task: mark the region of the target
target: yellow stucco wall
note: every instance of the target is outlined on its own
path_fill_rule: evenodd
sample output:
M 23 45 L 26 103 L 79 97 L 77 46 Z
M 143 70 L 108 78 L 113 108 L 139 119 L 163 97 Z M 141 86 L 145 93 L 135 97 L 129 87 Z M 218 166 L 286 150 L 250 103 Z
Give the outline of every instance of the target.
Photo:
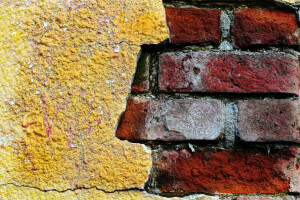
M 0 192 L 0 199 L 10 195 L 15 189 L 8 184 L 32 187 L 44 190 L 53 190 L 62 191 L 84 187 L 88 188 L 93 187 L 107 191 L 121 190 L 128 188 L 141 188 L 147 177 L 151 166 L 150 155 L 143 145 L 135 144 L 118 140 L 114 135 L 114 129 L 118 118 L 125 107 L 126 97 L 130 90 L 131 80 L 135 69 L 136 57 L 140 49 L 140 45 L 147 43 L 158 43 L 168 37 L 167 29 L 165 25 L 163 7 L 161 1 L 110 0 L 82 0 L 78 1 L 64 0 L 1 0 L 0 5 L 0 99 L 0 153 L 1 157 L 0 166 L 0 189 L 10 193 Z
M 156 44 L 169 37 L 165 21 L 163 8 L 161 0 L 0 0 L 0 7 L 0 156 L 0 199 L 142 199 L 165 199 L 157 196 L 150 196 L 139 190 L 147 178 L 151 165 L 150 154 L 143 145 L 121 141 L 114 136 L 114 130 L 118 118 L 124 109 L 127 95 L 130 91 L 131 80 L 135 69 L 136 57 L 142 44 Z M 186 199 L 204 200 L 217 198 L 199 196 Z M 129 188 L 138 188 L 130 190 L 125 190 Z

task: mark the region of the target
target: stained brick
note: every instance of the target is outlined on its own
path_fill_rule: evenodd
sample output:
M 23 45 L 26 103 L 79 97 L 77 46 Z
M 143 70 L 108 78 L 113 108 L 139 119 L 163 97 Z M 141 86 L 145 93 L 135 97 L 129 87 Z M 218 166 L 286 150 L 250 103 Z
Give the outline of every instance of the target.
M 140 99 L 134 98 L 128 100 L 127 108 L 121 118 L 117 129 L 116 136 L 122 139 L 130 140 L 134 141 L 139 140 L 155 140 L 170 141 L 193 140 L 215 140 L 221 137 L 223 129 L 223 125 L 222 106 L 221 101 L 212 99 L 208 100 L 194 99 L 162 100 Z
M 150 178 L 146 184 L 148 188 L 165 193 L 175 192 L 178 193 L 201 192 L 218 193 L 238 193 L 242 194 L 249 193 L 277 193 L 289 191 L 300 192 L 300 182 L 299 178 L 300 174 L 299 167 L 299 159 L 300 149 L 286 148 L 288 149 L 273 150 L 269 153 L 266 151 L 258 151 L 250 150 L 246 151 L 220 150 L 208 150 L 201 152 L 191 152 L 187 149 L 173 150 L 165 150 L 159 153 L 155 157 L 155 166 L 152 170 Z M 154 177 L 153 173 L 157 174 Z
M 159 76 L 158 83 L 160 92 L 223 92 L 246 93 L 281 93 L 298 94 L 298 61 L 296 57 L 287 53 L 277 52 L 256 53 L 246 52 L 202 52 L 182 53 L 165 53 L 159 56 Z
M 270 99 L 266 100 L 250 100 L 238 101 L 238 130 L 240 139 L 244 141 L 251 142 L 264 142 L 283 141 L 300 142 L 299 131 L 299 121 L 298 117 L 299 113 L 298 108 L 298 101 L 294 101 L 286 99 L 284 100 L 275 100 Z
M 295 13 L 276 10 L 250 9 L 239 9 L 234 12 L 235 16 L 234 27 L 234 31 L 235 43 L 239 46 L 244 46 L 260 44 L 269 45 L 295 45 L 299 44 L 299 34 L 297 30 L 298 27 L 297 22 L 296 14 Z
M 170 36 L 171 43 L 209 43 L 207 42 L 215 43 L 219 43 L 220 37 L 220 19 L 221 11 L 214 9 L 211 10 L 207 9 L 185 8 L 165 7 L 167 24 L 169 28 Z

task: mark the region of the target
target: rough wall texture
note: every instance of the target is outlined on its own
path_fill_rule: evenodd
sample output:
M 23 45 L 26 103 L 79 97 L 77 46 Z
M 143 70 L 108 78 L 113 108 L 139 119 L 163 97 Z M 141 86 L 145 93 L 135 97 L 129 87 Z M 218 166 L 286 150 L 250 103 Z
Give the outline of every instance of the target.
M 141 188 L 147 177 L 151 165 L 149 152 L 142 145 L 121 141 L 114 136 L 114 130 L 119 116 L 124 109 L 126 96 L 130 91 L 131 78 L 135 70 L 136 58 L 142 44 L 149 43 L 158 43 L 167 38 L 168 35 L 164 19 L 164 11 L 161 1 L 99 1 L 95 0 L 69 1 L 52 0 L 42 1 L 29 0 L 23 1 L 5 0 L 0 2 L 0 50 L 1 54 L 0 103 L 0 152 L 1 156 L 0 167 L 0 199 L 26 199 L 39 198 L 35 195 L 43 196 L 48 200 L 51 196 L 68 198 L 69 193 L 75 199 L 75 192 L 58 193 L 54 191 L 65 191 L 83 187 L 88 188 L 96 187 L 102 190 L 98 194 L 104 198 L 106 192 L 130 188 Z M 43 194 L 45 190 L 53 190 L 53 192 Z M 94 189 L 88 191 L 91 194 L 98 191 Z M 122 195 L 126 197 L 126 191 Z M 15 187 L 10 184 L 21 186 Z
M 170 0 L 164 2 L 167 23 L 170 33 L 170 41 L 159 45 L 143 46 L 143 53 L 138 62 L 137 69 L 144 73 L 137 73 L 135 79 L 143 77 L 141 83 L 149 87 L 139 88 L 132 91 L 125 112 L 119 120 L 116 136 L 121 139 L 146 144 L 152 148 L 152 169 L 144 188 L 150 193 L 167 196 L 182 196 L 201 193 L 216 195 L 222 199 L 299 199 L 300 190 L 299 101 L 299 26 L 296 11 L 271 2 L 247 1 L 182 1 Z M 134 88 L 138 83 L 133 82 Z
M 135 71 L 138 54 L 143 44 L 158 44 L 169 37 L 163 4 L 158 0 L 41 0 L 1 0 L 0 5 L 0 116 L 0 199 L 175 199 L 187 199 L 196 200 L 236 198 L 237 195 L 221 196 L 191 195 L 184 198 L 172 198 L 150 195 L 144 191 L 143 184 L 147 181 L 151 165 L 151 155 L 144 145 L 119 140 L 115 135 L 115 129 L 119 116 L 125 110 L 126 98 L 131 89 L 132 77 Z M 287 198 L 296 199 L 299 192 L 299 167 L 294 169 L 297 161 L 293 153 L 287 162 L 276 162 L 276 174 L 284 181 L 284 185 L 279 192 L 288 189 L 295 195 Z M 220 47 L 210 45 L 190 47 L 202 50 L 213 48 L 233 48 L 225 40 L 215 41 L 227 35 L 224 31 L 228 26 L 222 20 L 221 26 L 222 34 L 212 37 L 215 45 L 221 43 Z M 219 145 L 224 140 L 230 147 L 230 138 L 225 134 L 235 125 L 226 120 L 224 133 L 215 144 Z M 142 70 L 140 82 L 153 78 L 154 72 L 150 66 Z M 157 85 L 148 82 L 145 86 L 137 87 L 136 91 L 157 91 Z M 150 144 L 147 147 L 154 147 L 152 157 L 157 162 L 160 145 Z M 221 107 L 227 118 L 233 117 L 234 113 L 226 114 L 227 110 L 235 110 L 226 104 Z M 187 143 L 178 145 L 189 148 L 194 149 L 193 145 Z M 177 190 L 172 196 L 183 195 L 182 190 Z M 221 19 L 231 16 L 221 12 Z M 201 28 L 205 27 L 205 19 L 201 19 Z M 153 179 L 150 175 L 148 182 L 150 186 Z M 288 181 L 280 175 L 291 177 Z M 241 196 L 240 199 L 246 199 L 250 196 Z M 253 162 L 258 168 L 261 163 Z M 147 189 L 153 193 L 161 193 Z M 222 182 L 226 185 L 226 178 Z M 179 127 L 180 131 L 185 127 Z M 291 41 L 295 41 L 294 36 Z M 276 199 L 272 197 L 265 198 Z

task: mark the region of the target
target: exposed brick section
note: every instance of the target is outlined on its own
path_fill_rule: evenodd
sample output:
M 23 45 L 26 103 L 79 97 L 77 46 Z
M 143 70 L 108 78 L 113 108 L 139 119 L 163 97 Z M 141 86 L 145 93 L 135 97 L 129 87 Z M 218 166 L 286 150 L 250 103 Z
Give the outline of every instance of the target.
M 201 4 L 184 0 L 179 2 L 171 1 L 165 2 L 166 19 L 170 34 L 170 44 L 163 43 L 157 46 L 145 46 L 139 58 L 131 93 L 126 109 L 119 121 L 116 133 L 118 138 L 134 142 L 145 143 L 155 149 L 152 153 L 152 168 L 145 186 L 149 192 L 159 193 L 163 196 L 186 196 L 190 194 L 216 194 L 216 198 L 230 198 L 238 200 L 296 200 L 300 193 L 300 137 L 299 102 L 292 97 L 299 94 L 299 64 L 296 47 L 300 44 L 300 30 L 295 12 L 284 8 L 277 8 L 273 1 L 255 4 L 255 9 L 247 9 L 247 5 L 253 7 L 255 1 L 232 1 L 205 2 Z M 187 8 L 191 4 L 199 8 Z M 175 48 L 175 52 L 165 52 Z M 224 3 L 230 7 L 219 6 Z M 229 195 L 218 195 L 226 192 Z M 230 51 L 234 48 L 240 50 Z
M 165 53 L 160 56 L 159 67 L 159 78 L 158 80 L 159 90 L 165 92 L 224 92 L 247 93 L 283 93 L 298 94 L 298 61 L 296 57 L 287 53 L 275 52 L 260 53 L 240 52 L 200 52 L 189 53 Z
M 235 200 L 298 200 L 295 197 L 291 196 L 276 197 L 272 196 L 274 197 L 270 196 L 240 196 Z
M 134 79 L 132 85 L 131 90 L 134 92 L 147 92 L 149 89 L 149 73 L 150 57 L 148 54 L 142 53 L 138 61 Z
M 117 129 L 116 134 L 117 137 L 123 139 L 135 141 L 133 140 L 139 140 L 143 137 L 140 136 L 143 135 L 145 131 L 145 123 L 148 106 L 150 100 L 144 99 L 128 99 L 127 103 L 126 110 L 122 115 L 119 122 Z
M 267 100 L 250 100 L 238 101 L 238 129 L 239 135 L 241 140 L 249 142 L 264 142 L 283 141 L 300 142 L 299 132 L 298 105 L 298 101 L 294 101 L 286 99 L 284 100 L 275 100 L 269 99 Z
M 121 117 L 116 134 L 116 136 L 122 139 L 130 140 L 134 141 L 139 140 L 155 140 L 170 141 L 193 140 L 215 140 L 221 137 L 223 129 L 223 125 L 222 106 L 221 101 L 217 100 L 186 99 L 168 100 L 154 100 L 133 98 L 135 99 L 129 99 L 125 113 Z
M 157 168 L 152 170 L 152 174 L 156 170 L 156 176 L 150 176 L 147 184 L 150 185 L 155 182 L 161 193 L 169 192 L 184 193 L 190 192 L 233 193 L 277 193 L 295 190 L 292 187 L 299 187 L 299 158 L 299 149 L 287 149 L 275 150 L 268 154 L 267 152 L 250 150 L 249 151 L 215 150 L 190 153 L 187 149 L 182 149 L 178 151 L 172 150 L 166 150 L 160 153 L 157 158 Z
M 235 16 L 234 27 L 234 33 L 235 41 L 236 45 L 241 46 L 245 46 L 258 44 L 271 45 L 295 45 L 299 44 L 299 34 L 296 30 L 298 27 L 297 23 L 297 19 L 295 13 L 287 12 L 276 10 L 250 9 L 239 9 L 234 12 Z
M 211 10 L 207 9 L 185 8 L 165 7 L 167 24 L 169 28 L 171 44 L 172 43 L 219 43 L 220 37 L 220 19 L 221 11 L 215 9 Z

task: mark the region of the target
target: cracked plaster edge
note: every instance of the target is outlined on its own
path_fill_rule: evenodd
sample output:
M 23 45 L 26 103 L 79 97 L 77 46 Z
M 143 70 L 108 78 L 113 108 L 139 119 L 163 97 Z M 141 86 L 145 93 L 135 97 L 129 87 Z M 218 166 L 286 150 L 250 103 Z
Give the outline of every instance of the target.
M 134 72 L 131 78 L 130 85 L 129 87 L 130 91 L 126 96 L 125 99 L 125 103 L 121 113 L 120 114 L 117 119 L 116 122 L 114 129 L 114 138 L 116 138 L 121 141 L 128 141 L 126 140 L 122 140 L 117 137 L 116 136 L 117 129 L 120 122 L 120 120 L 122 116 L 126 110 L 127 105 L 128 101 L 128 100 L 131 96 L 132 85 L 134 81 L 134 77 L 135 77 L 137 71 L 137 67 L 138 61 L 142 53 L 142 50 L 141 45 L 136 45 L 135 43 L 135 45 L 140 47 L 140 48 L 136 56 L 135 65 L 135 67 Z M 130 144 L 135 144 L 131 142 L 130 142 Z M 120 44 L 122 44 L 121 42 Z
M 103 46 L 107 46 L 120 45 L 124 43 L 128 45 L 129 46 L 135 46 L 139 47 L 144 44 L 138 45 L 140 44 L 130 43 L 126 40 L 123 40 L 118 42 L 112 43 L 97 43 L 93 45 L 90 46 L 96 46 L 98 45 Z
M 101 189 L 97 188 L 96 186 L 92 187 L 85 188 L 69 189 L 63 191 L 53 190 L 42 190 L 39 188 L 30 186 L 22 185 L 17 185 L 13 183 L 8 183 L 6 184 L 1 184 L 0 187 L 5 187 L 10 185 L 15 187 L 22 188 L 28 188 L 37 190 L 44 193 L 51 192 L 61 193 L 74 192 L 76 195 L 76 191 L 85 190 L 90 190 L 95 189 L 103 192 L 109 194 L 121 192 L 135 191 L 143 193 L 145 196 L 146 197 L 153 198 L 157 198 L 165 200 L 176 199 L 187 200 L 191 200 L 197 198 L 208 197 L 215 200 L 219 200 L 219 197 L 217 196 L 211 196 L 203 194 L 195 194 L 183 197 L 164 197 L 157 195 L 148 193 L 142 189 L 135 188 L 131 188 L 119 190 L 108 191 Z
M 122 189 L 112 190 L 107 190 L 96 187 L 98 186 L 88 187 L 80 187 L 75 189 L 57 190 L 58 189 L 42 190 L 41 188 L 37 187 L 30 186 L 24 185 L 18 185 L 14 183 L 7 183 L 3 184 L 0 184 L 0 187 L 13 186 L 21 188 L 27 188 L 34 189 L 38 190 L 42 192 L 50 192 L 65 193 L 70 191 L 85 190 L 95 189 L 101 191 L 105 193 L 114 193 L 118 192 L 133 191 L 140 191 L 142 192 L 143 190 L 136 187 Z

